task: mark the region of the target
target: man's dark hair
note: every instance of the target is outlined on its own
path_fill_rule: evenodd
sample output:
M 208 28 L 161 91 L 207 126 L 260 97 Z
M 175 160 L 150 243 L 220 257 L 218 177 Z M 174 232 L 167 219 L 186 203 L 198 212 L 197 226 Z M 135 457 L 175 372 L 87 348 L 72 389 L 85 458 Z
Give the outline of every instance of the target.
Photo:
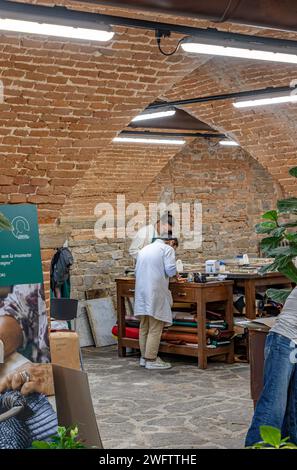
M 162 237 L 162 241 L 163 240 L 166 242 L 174 241 L 177 248 L 179 245 L 179 243 L 177 238 L 175 237 L 170 236 L 172 235 L 168 235 L 168 237 Z
M 179 243 L 177 238 L 175 237 L 171 237 L 173 238 L 169 238 L 169 241 L 174 241 L 177 248 L 179 245 Z

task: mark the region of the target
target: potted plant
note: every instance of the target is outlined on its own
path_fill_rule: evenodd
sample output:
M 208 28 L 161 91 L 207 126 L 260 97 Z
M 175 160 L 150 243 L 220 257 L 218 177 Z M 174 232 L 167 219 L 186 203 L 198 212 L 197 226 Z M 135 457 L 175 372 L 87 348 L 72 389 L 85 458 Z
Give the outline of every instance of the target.
M 293 443 L 289 441 L 289 437 L 282 439 L 280 430 L 276 428 L 271 426 L 264 425 L 260 427 L 260 434 L 262 441 L 256 443 L 252 446 L 247 448 L 256 449 L 297 449 L 297 446 Z
M 33 441 L 32 446 L 33 449 L 80 449 L 87 448 L 83 444 L 78 438 L 78 430 L 77 426 L 71 428 L 67 428 L 63 426 L 58 426 L 57 434 L 52 437 L 50 441 Z
M 272 258 L 272 262 L 268 265 L 260 269 L 261 274 L 268 272 L 278 271 L 288 277 L 292 282 L 297 284 L 297 268 L 294 262 L 297 255 L 297 197 L 291 197 L 285 199 L 277 200 L 277 209 L 268 211 L 262 215 L 263 222 L 256 225 L 256 233 L 266 235 L 261 241 L 260 244 L 262 251 L 267 257 Z M 291 291 L 290 289 L 269 289 L 266 294 L 273 300 L 283 304 Z M 297 178 L 297 167 L 294 167 L 289 170 L 290 175 Z

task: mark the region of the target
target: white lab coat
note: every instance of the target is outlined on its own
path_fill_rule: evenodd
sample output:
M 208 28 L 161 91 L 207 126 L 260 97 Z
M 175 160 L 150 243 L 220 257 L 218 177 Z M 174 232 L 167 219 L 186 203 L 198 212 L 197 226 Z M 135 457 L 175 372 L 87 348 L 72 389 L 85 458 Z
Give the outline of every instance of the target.
M 163 240 L 157 239 L 157 240 L 143 248 L 138 254 L 135 272 L 136 280 L 135 291 L 134 316 L 146 315 L 151 316 L 159 320 L 164 321 L 167 327 L 172 324 L 172 313 L 171 309 L 172 303 L 172 297 L 169 288 L 169 277 L 176 275 L 176 267 L 175 250 L 170 246 L 166 244 Z
M 138 230 L 138 231 L 133 239 L 129 248 L 129 254 L 135 259 L 136 259 L 138 254 L 141 249 L 152 242 L 153 238 L 157 238 L 158 234 L 154 226 L 150 224 L 150 225 L 145 226 Z

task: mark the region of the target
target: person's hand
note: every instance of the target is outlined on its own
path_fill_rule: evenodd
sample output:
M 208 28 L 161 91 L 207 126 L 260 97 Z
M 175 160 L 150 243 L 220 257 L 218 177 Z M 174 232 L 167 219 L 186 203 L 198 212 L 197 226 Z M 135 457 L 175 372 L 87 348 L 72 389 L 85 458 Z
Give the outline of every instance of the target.
M 51 364 L 37 364 L 27 363 L 6 376 L 0 382 L 0 394 L 7 390 L 19 390 L 23 395 L 27 395 L 31 393 L 36 392 L 48 395 L 54 395 L 52 368 Z

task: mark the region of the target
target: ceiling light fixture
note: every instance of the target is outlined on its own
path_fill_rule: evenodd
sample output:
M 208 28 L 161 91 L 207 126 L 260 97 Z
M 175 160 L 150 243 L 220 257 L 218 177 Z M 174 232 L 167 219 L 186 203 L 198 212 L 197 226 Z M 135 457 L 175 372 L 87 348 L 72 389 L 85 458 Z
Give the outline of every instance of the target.
M 214 29 L 206 29 L 204 33 L 201 32 L 194 36 L 184 40 L 181 44 L 182 49 L 187 52 L 192 53 L 231 57 L 255 60 L 291 63 L 297 64 L 297 48 L 295 42 L 286 40 L 277 40 L 270 38 L 251 36 L 240 34 L 233 34 L 221 32 Z
M 250 107 L 261 106 L 277 104 L 290 103 L 297 103 L 297 95 L 295 94 L 283 96 L 279 96 L 264 98 L 260 98 L 242 101 L 238 101 L 233 103 L 234 108 L 241 108 Z
M 4 31 L 29 34 L 33 34 L 91 41 L 102 42 L 106 42 L 112 39 L 114 32 L 110 29 L 108 25 L 102 24 L 95 15 L 85 12 L 80 12 L 62 7 L 48 7 L 9 2 L 0 0 L 0 31 Z
M 141 114 L 137 116 L 132 119 L 132 122 L 136 122 L 145 120 L 158 119 L 165 117 L 169 117 L 175 115 L 176 111 L 174 110 L 170 110 L 166 111 L 162 111 L 151 113 L 147 113 Z
M 181 47 L 182 47 L 184 51 L 192 53 L 205 54 L 246 59 L 255 60 L 268 61 L 290 63 L 297 64 L 297 54 L 290 54 L 274 52 L 257 50 L 253 49 L 250 50 L 242 48 L 228 47 L 217 45 L 209 45 L 192 42 L 193 43 L 182 43 Z
M 219 144 L 223 146 L 238 146 L 240 145 L 236 142 L 232 140 L 223 140 L 219 141 Z
M 64 26 L 46 23 L 38 23 L 31 21 L 13 20 L 0 18 L 0 31 L 6 31 L 24 33 L 60 37 L 74 39 L 80 39 L 93 41 L 106 42 L 112 39 L 115 34 L 111 31 L 107 31 L 83 28 L 78 27 Z
M 186 143 L 186 141 L 185 140 L 177 139 L 164 139 L 158 138 L 134 137 L 115 137 L 112 142 L 119 143 L 137 143 L 167 145 L 182 145 Z

